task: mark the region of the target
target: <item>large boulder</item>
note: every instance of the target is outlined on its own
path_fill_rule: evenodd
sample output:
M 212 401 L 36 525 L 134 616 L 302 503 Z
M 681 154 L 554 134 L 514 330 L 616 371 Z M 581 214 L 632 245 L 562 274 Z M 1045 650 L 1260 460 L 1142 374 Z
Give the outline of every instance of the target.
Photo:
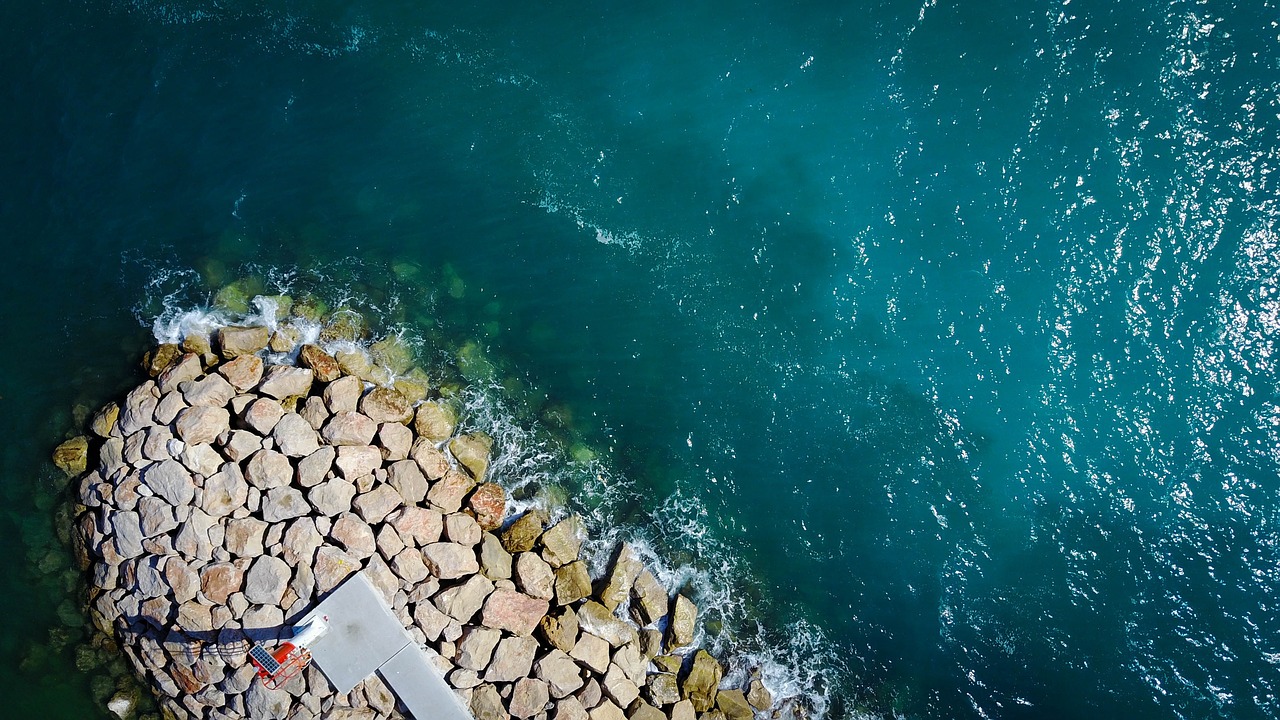
M 266 554 L 254 560 L 245 577 L 244 593 L 247 600 L 252 603 L 266 605 L 278 605 L 292 575 L 289 566 L 281 559 Z
M 494 591 L 494 584 L 482 576 L 478 575 L 473 575 L 460 585 L 442 591 L 435 596 L 432 601 L 437 608 L 444 614 L 460 622 L 468 622 L 482 607 L 486 598 Z
M 429 401 L 421 404 L 418 408 L 414 423 L 414 427 L 418 435 L 434 443 L 443 442 L 451 437 L 457 425 L 457 414 L 451 404 L 438 401 Z
M 623 543 L 605 584 L 599 594 L 600 603 L 611 612 L 615 610 L 628 595 L 637 577 L 644 568 L 629 543 Z
M 330 383 L 341 377 L 341 370 L 334 358 L 318 346 L 313 344 L 304 344 L 299 351 L 299 359 L 303 366 L 309 368 L 313 371 L 315 380 L 325 383 Z
M 582 677 L 579 666 L 576 661 L 560 649 L 552 649 L 537 661 L 535 672 L 536 677 L 547 682 L 551 696 L 557 698 L 563 698 L 576 691 L 584 685 L 585 681 Z
M 543 530 L 547 517 L 544 512 L 538 509 L 531 509 L 510 525 L 500 536 L 504 548 L 510 553 L 525 552 L 532 550 Z
M 449 450 L 462 466 L 466 468 L 469 475 L 478 482 L 483 481 L 489 464 L 493 439 L 483 433 L 476 432 L 465 435 L 454 437 L 449 443 Z
M 631 614 L 640 626 L 653 624 L 666 615 L 670 602 L 666 589 L 661 585 L 650 571 L 644 569 L 636 578 L 632 588 Z
M 485 682 L 512 682 L 529 675 L 535 655 L 539 646 L 538 642 L 531 637 L 519 636 L 509 636 L 501 640 L 494 653 L 493 658 L 484 676 Z
M 388 469 L 388 483 L 397 490 L 406 505 L 419 505 L 425 498 L 429 488 L 427 480 L 416 463 L 411 460 L 405 459 L 393 463 Z
M 530 635 L 549 608 L 548 600 L 534 598 L 514 590 L 498 589 L 488 597 L 483 608 L 481 622 L 486 626 L 501 629 L 519 635 Z
M 266 348 L 270 339 L 270 330 L 265 327 L 238 327 L 231 326 L 220 328 L 217 333 L 218 348 L 222 357 L 229 360 L 245 355 L 256 353 Z
M 579 558 L 582 541 L 582 531 L 581 522 L 577 515 L 573 515 L 561 521 L 544 532 L 541 537 L 543 559 L 554 568 L 558 568 L 569 563 L 573 562 Z
M 257 385 L 261 380 L 265 364 L 259 356 L 249 354 L 240 356 L 219 366 L 218 371 L 232 386 L 241 391 L 247 391 Z
M 715 700 L 724 670 L 717 660 L 704 650 L 699 649 L 695 654 L 693 660 L 681 682 L 681 697 L 692 702 L 694 710 L 700 713 L 710 710 L 715 706 Z
M 237 390 L 220 374 L 211 374 L 200 379 L 191 381 L 180 386 L 184 400 L 189 406 L 223 407 L 237 394 Z
M 512 717 L 523 719 L 530 718 L 542 712 L 549 699 L 548 686 L 544 681 L 526 677 L 518 680 L 514 685 L 508 707 L 510 713 Z
M 178 437 L 188 444 L 206 444 L 214 442 L 221 434 L 229 429 L 230 416 L 226 409 L 219 407 L 188 407 L 178 413 L 175 423 L 175 427 Z
M 639 641 L 637 629 L 629 623 L 618 618 L 601 604 L 591 601 L 586 601 L 577 610 L 579 622 L 583 630 L 597 635 L 604 638 L 615 648 L 630 644 L 639 645 Z
M 261 500 L 261 511 L 263 519 L 271 523 L 278 522 L 310 514 L 312 509 L 300 491 L 293 487 L 277 487 L 269 490 Z
M 294 477 L 294 470 L 287 457 L 279 452 L 264 449 L 253 454 L 246 465 L 244 474 L 247 481 L 256 488 L 265 491 L 290 485 Z
M 272 438 L 280 452 L 290 457 L 300 458 L 305 457 L 319 449 L 319 437 L 313 427 L 300 415 L 296 413 L 285 413 L 272 429 Z
M 565 565 L 556 570 L 555 597 L 557 605 L 569 605 L 589 596 L 592 588 L 590 575 L 585 561 L 579 560 Z
M 429 544 L 423 548 L 423 556 L 433 575 L 441 579 L 455 579 L 477 573 L 479 568 L 475 552 L 471 547 L 459 544 L 447 542 L 438 542 Z
M 557 648 L 566 653 L 571 652 L 577 641 L 579 630 L 579 623 L 575 612 L 572 608 L 566 607 L 555 613 L 547 615 L 539 621 L 539 635 L 550 645 Z
M 478 485 L 468 498 L 466 502 L 466 507 L 474 517 L 482 530 L 489 531 L 501 527 L 505 516 L 506 494 L 502 486 L 495 483 L 486 482 Z
M 547 563 L 538 554 L 531 552 L 525 552 L 515 555 L 514 570 L 514 576 L 518 588 L 532 597 L 551 600 L 554 595 L 555 574 Z
M 407 423 L 412 419 L 413 415 L 412 403 L 402 394 L 393 388 L 383 387 L 375 387 L 363 396 L 359 402 L 359 411 L 368 417 L 376 423 Z
M 667 644 L 669 648 L 673 649 L 689 645 L 693 639 L 698 608 L 695 604 L 683 595 L 677 595 L 672 605 L 671 619 L 667 635 Z
M 278 365 L 268 368 L 258 388 L 259 392 L 281 400 L 289 397 L 306 396 L 310 391 L 314 376 L 310 369 L 283 365 Z
M 365 415 L 355 412 L 336 412 L 325 425 L 322 431 L 322 435 L 329 444 L 339 446 L 369 446 L 373 440 L 377 431 L 377 424 Z
M 189 471 L 178 461 L 170 459 L 148 466 L 142 473 L 142 483 L 157 495 L 175 507 L 188 506 L 194 497 L 195 483 Z
M 392 510 L 400 506 L 402 501 L 398 493 L 390 485 L 380 484 L 368 492 L 358 495 L 353 502 L 353 506 L 362 519 L 366 522 L 372 524 L 382 522 Z
M 355 480 L 372 474 L 382 466 L 381 452 L 375 447 L 370 445 L 348 445 L 338 447 L 335 464 L 340 476 L 349 480 Z

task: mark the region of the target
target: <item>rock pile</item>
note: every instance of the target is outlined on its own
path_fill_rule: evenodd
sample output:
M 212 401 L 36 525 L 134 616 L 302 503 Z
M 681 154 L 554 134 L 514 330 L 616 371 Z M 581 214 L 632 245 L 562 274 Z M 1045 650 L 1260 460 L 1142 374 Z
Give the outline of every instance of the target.
M 698 608 L 685 597 L 670 595 L 624 544 L 607 575 L 593 580 L 581 555 L 582 532 L 574 516 L 553 524 L 541 509 L 507 519 L 504 488 L 486 481 L 491 440 L 481 433 L 457 434 L 457 415 L 447 401 L 430 397 L 425 377 L 388 348 L 330 354 L 316 344 L 301 347 L 297 364 L 264 364 L 263 351 L 289 352 L 298 339 L 260 327 L 227 327 L 208 337 L 189 336 L 181 346 L 163 345 L 146 358 L 152 378 L 92 417 L 90 435 L 59 446 L 54 458 L 67 472 L 80 474 L 75 525 L 80 562 L 91 573 L 90 616 L 102 632 L 115 635 L 135 669 L 154 689 L 165 713 L 176 718 L 383 718 L 400 716 L 395 698 L 376 675 L 340 697 L 314 666 L 277 691 L 256 680 L 245 654 L 249 641 L 267 642 L 353 572 L 366 573 L 416 641 L 437 653 L 436 663 L 478 719 L 595 720 L 748 720 L 773 704 L 758 678 L 747 688 L 721 689 L 723 666 L 705 651 L 689 652 Z

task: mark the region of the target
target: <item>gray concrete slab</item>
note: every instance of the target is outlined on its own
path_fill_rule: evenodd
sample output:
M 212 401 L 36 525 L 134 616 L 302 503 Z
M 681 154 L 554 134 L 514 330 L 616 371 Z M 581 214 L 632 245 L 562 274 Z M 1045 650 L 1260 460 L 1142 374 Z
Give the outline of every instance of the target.
M 326 615 L 331 629 L 310 648 L 315 663 L 340 694 L 348 692 L 412 642 L 401 623 L 363 573 L 356 573 L 347 579 L 298 623 L 316 615 Z
M 473 720 L 469 710 L 464 707 L 459 697 L 447 684 L 437 668 L 432 664 L 423 650 L 415 644 L 410 644 L 383 665 L 378 672 L 416 720 Z

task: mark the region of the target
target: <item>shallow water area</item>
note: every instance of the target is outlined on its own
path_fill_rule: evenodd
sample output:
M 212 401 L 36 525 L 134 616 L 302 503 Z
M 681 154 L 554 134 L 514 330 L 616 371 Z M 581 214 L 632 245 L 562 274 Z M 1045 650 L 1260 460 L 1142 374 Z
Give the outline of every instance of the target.
M 0 591 L 0 698 L 19 715 L 102 716 L 90 685 L 107 671 L 77 659 L 73 581 L 56 549 L 56 478 L 47 453 L 75 423 L 73 407 L 95 408 L 137 382 L 136 360 L 150 341 L 207 315 L 220 289 L 238 282 L 242 300 L 283 292 L 359 307 L 384 332 L 402 332 L 433 368 L 454 367 L 473 423 L 496 429 L 520 503 L 565 499 L 589 514 L 603 541 L 635 539 L 669 585 L 699 587 L 709 616 L 703 643 L 756 657 L 836 717 L 1277 717 L 1275 494 L 1280 473 L 1276 358 L 1277 297 L 1275 8 L 1269 3 L 883 3 L 854 6 L 701 5 L 438 8 L 415 3 L 128 1 L 94 4 L 61 1 L 0 7 L 6 113 L 0 114 L 0 221 L 6 350 L 0 357 L 0 429 L 4 434 L 0 545 L 15 562 Z

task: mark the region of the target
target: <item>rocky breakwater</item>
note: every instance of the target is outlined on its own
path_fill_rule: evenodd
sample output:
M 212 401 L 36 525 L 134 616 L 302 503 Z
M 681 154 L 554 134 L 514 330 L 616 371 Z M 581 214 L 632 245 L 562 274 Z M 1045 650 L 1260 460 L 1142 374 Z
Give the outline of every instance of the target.
M 377 675 L 339 696 L 314 666 L 274 691 L 256 679 L 245 654 L 249 642 L 272 643 L 299 616 L 354 572 L 364 571 L 416 641 L 435 653 L 435 662 L 478 719 L 595 720 L 747 720 L 773 704 L 758 677 L 742 688 L 721 688 L 724 668 L 710 653 L 692 649 L 697 609 L 687 597 L 670 595 L 624 544 L 605 576 L 594 579 L 580 554 L 583 531 L 573 515 L 553 524 L 541 509 L 508 519 L 504 488 L 486 481 L 491 441 L 481 433 L 458 434 L 456 413 L 445 399 L 431 398 L 422 373 L 406 385 L 362 350 L 331 355 L 317 345 L 302 346 L 297 365 L 263 363 L 265 351 L 289 349 L 265 328 L 227 328 L 149 353 L 150 379 L 92 417 L 90 435 L 67 442 L 54 455 L 61 467 L 77 474 L 75 526 L 79 560 L 90 575 L 89 614 L 98 629 L 115 637 L 139 676 L 154 690 L 164 715 L 176 718 L 389 718 L 404 711 Z

